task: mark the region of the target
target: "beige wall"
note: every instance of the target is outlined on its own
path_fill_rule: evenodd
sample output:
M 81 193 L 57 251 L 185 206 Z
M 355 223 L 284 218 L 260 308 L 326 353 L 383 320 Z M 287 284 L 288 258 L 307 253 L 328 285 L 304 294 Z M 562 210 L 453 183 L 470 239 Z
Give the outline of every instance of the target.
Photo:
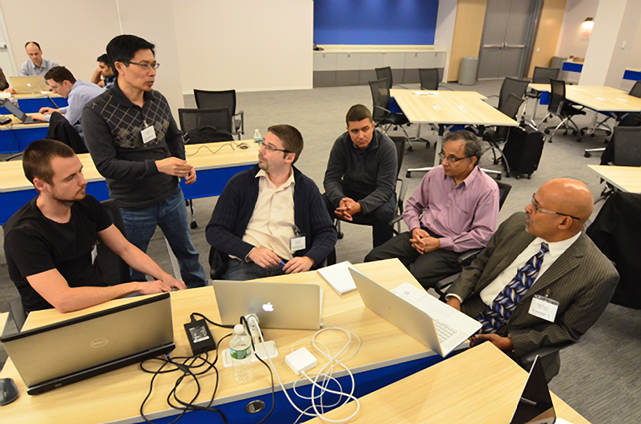
M 566 0 L 544 0 L 540 20 L 539 26 L 535 40 L 533 52 L 527 77 L 531 78 L 535 66 L 544 67 L 548 67 L 552 58 L 555 54 L 564 17 L 566 6 Z
M 462 57 L 478 57 L 483 30 L 486 7 L 486 0 L 458 0 L 458 4 L 456 10 L 456 18 L 447 77 L 447 81 L 457 81 L 459 76 L 460 65 Z
M 599 0 L 567 0 L 559 41 L 556 56 L 567 57 L 571 56 L 585 58 L 590 41 L 582 39 L 581 27 L 586 18 L 590 17 L 594 18 L 599 4 Z

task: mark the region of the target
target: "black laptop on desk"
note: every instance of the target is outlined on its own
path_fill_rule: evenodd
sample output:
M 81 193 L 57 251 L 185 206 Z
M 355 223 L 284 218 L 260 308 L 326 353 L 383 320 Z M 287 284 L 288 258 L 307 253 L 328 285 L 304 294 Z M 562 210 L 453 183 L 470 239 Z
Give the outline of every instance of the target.
M 30 116 L 29 116 L 21 110 L 16 105 L 12 103 L 10 99 L 3 99 L 2 106 L 4 107 L 21 121 L 22 124 L 41 124 L 46 122 L 42 121 L 35 120 Z
M 170 293 L 165 293 L 120 306 L 15 334 L 0 337 L 0 341 L 10 357 L 28 389 L 27 393 L 31 395 L 38 394 L 157 356 L 165 354 L 174 349 L 172 315 Z

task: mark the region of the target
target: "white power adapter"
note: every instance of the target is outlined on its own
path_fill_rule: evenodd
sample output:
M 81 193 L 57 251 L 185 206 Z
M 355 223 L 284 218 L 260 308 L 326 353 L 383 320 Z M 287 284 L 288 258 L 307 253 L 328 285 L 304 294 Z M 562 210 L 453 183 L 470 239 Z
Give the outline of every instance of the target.
M 317 360 L 315 356 L 310 353 L 307 349 L 303 347 L 290 354 L 285 357 L 285 362 L 292 370 L 296 375 L 301 375 L 301 373 L 313 368 L 317 365 Z

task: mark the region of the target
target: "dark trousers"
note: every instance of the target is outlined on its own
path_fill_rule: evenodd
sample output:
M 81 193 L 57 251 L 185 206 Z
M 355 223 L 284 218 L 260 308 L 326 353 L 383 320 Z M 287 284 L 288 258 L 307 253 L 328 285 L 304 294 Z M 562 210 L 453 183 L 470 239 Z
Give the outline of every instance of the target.
M 410 241 L 411 233 L 404 232 L 380 246 L 373 249 L 365 258 L 365 262 L 394 258 L 398 258 L 408 269 L 417 280 L 426 290 L 434 286 L 437 282 L 446 277 L 461 271 L 462 268 L 458 261 L 458 259 L 461 253 L 440 249 L 422 254 L 412 247 Z M 433 232 L 427 231 L 432 235 L 434 236 Z
M 388 223 L 393 219 L 396 206 L 396 193 L 389 200 L 369 213 L 361 213 L 354 215 L 352 223 L 363 225 L 372 225 L 373 248 L 381 245 L 393 237 L 393 228 Z M 334 212 L 339 205 L 334 205 L 324 193 L 323 197 L 332 221 L 337 218 Z M 358 201 L 366 196 L 357 196 L 349 195 L 347 191 L 344 195 Z

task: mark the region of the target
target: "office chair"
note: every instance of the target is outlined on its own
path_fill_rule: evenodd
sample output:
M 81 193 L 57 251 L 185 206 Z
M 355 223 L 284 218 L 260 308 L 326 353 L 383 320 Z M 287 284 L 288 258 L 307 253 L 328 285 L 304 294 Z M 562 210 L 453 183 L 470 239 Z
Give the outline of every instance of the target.
M 564 135 L 567 135 L 569 129 L 570 129 L 569 125 L 573 126 L 572 133 L 573 135 L 577 135 L 579 128 L 571 118 L 577 115 L 585 115 L 585 111 L 573 107 L 566 99 L 566 93 L 565 82 L 562 80 L 550 79 L 551 88 L 550 97 L 550 102 L 548 106 L 548 113 L 541 123 L 541 126 L 549 117 L 557 116 L 561 121 L 556 127 L 552 126 L 546 127 L 544 131 L 545 134 L 550 134 L 550 128 L 554 128 L 554 130 L 548 139 L 548 142 L 551 142 L 558 129 L 563 128 L 565 129 Z
M 97 249 L 96 264 L 104 281 L 110 286 L 119 284 L 126 282 L 131 281 L 129 265 L 125 261 L 102 242 L 98 242 Z M 116 227 L 120 230 L 122 234 L 126 237 L 124 223 L 119 209 L 114 200 L 109 199 L 101 202 L 107 213 Z
M 503 81 L 500 90 L 499 95 L 492 95 L 487 98 L 498 97 L 499 99 L 497 109 L 501 110 L 503 106 L 503 103 L 507 101 L 510 95 L 514 95 L 518 98 L 523 98 L 529 84 L 529 81 L 506 77 Z
M 538 356 L 543 367 L 546 380 L 548 384 L 558 373 L 560 369 L 560 359 L 559 352 L 563 349 L 575 343 L 573 341 L 566 342 L 540 348 L 533 351 L 517 359 L 516 361 L 525 371 L 529 372 L 537 356 Z
M 382 68 L 375 68 L 376 76 L 377 80 L 381 80 L 385 79 L 387 83 L 387 87 L 389 91 L 393 86 L 393 80 L 392 71 L 391 67 L 384 67 Z
M 433 288 L 439 296 L 439 297 L 444 302 L 447 288 L 459 277 L 461 273 L 459 272 L 443 278 Z M 471 264 L 476 257 L 483 249 L 473 249 L 466 252 L 459 257 L 458 262 L 463 268 Z M 511 185 L 496 181 L 499 188 L 499 210 L 501 209 L 512 188 Z
M 390 127 L 394 126 L 394 129 L 400 128 L 404 132 L 407 139 L 410 139 L 402 125 L 410 124 L 407 118 L 403 113 L 393 113 L 389 111 L 390 95 L 390 91 L 387 80 L 383 79 L 374 81 L 370 81 L 369 83 L 373 101 L 373 109 L 372 113 L 374 121 L 386 134 Z
M 210 91 L 194 89 L 194 93 L 196 104 L 198 109 L 214 109 L 222 107 L 229 107 L 230 115 L 233 119 L 232 124 L 232 134 L 237 136 L 240 141 L 244 133 L 244 111 L 242 110 L 236 112 L 237 98 L 236 100 L 236 90 L 214 91 Z
M 212 109 L 179 109 L 179 118 L 181 129 L 184 135 L 186 144 L 199 144 L 233 140 L 232 131 L 232 123 L 230 109 L 226 107 L 221 107 Z M 191 217 L 190 228 L 195 229 L 198 225 L 195 218 L 192 198 L 185 202 L 190 208 Z
M 560 70 L 559 68 L 550 68 L 540 67 L 536 66 L 533 73 L 532 83 L 543 84 L 549 84 L 551 79 L 558 79 L 558 77 Z M 534 126 L 536 126 L 535 122 L 538 104 L 541 96 L 541 92 L 533 90 L 525 92 L 526 99 L 526 103 L 524 108 L 522 114 L 523 119 L 525 119 L 527 104 L 527 99 L 536 99 L 533 113 L 532 118 L 528 121 Z
M 399 176 L 402 165 L 407 138 L 395 136 L 397 137 L 390 137 L 395 144 L 397 156 L 397 184 L 396 186 L 397 204 L 393 219 L 391 220 L 390 225 L 397 224 L 396 234 L 400 233 L 400 219 L 396 220 L 402 215 L 404 208 L 404 201 L 407 189 L 404 179 Z M 353 217 L 353 221 L 346 221 L 337 217 L 335 219 L 335 224 L 338 235 L 338 239 L 342 239 L 344 235 L 341 230 L 341 221 L 348 222 L 360 225 L 364 225 L 373 226 L 373 221 L 369 218 L 358 214 Z
M 437 68 L 424 68 L 418 70 L 419 72 L 420 85 L 422 90 L 439 90 L 439 85 L 440 79 L 439 72 Z
M 496 165 L 501 160 L 507 173 L 509 173 L 509 167 L 503 155 L 500 144 L 506 141 L 511 127 L 496 127 L 493 129 L 487 129 L 483 135 L 483 140 L 489 143 L 491 149 L 494 157 L 494 164 Z M 507 99 L 504 101 L 499 109 L 502 113 L 515 120 L 520 107 L 523 103 L 524 99 L 510 93 Z M 497 150 L 499 154 L 497 157 Z

